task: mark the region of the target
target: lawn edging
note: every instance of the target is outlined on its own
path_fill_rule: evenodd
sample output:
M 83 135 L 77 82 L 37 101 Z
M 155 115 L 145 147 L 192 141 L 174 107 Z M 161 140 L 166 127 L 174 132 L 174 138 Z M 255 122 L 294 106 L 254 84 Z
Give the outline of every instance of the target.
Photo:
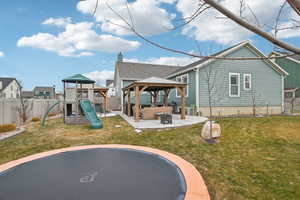
M 26 131 L 26 129 L 21 127 L 21 128 L 18 129 L 13 131 L 5 132 L 1 133 L 0 136 L 0 141 L 2 141 L 9 138 L 17 135 L 22 133 Z

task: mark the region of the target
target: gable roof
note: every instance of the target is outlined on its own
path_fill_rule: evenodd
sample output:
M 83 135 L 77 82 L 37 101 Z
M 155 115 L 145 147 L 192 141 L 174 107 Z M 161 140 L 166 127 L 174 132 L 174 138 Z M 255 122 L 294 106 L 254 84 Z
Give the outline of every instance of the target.
M 162 90 L 162 87 L 170 89 L 170 88 L 174 88 L 177 86 L 183 86 L 187 84 L 185 83 L 179 82 L 163 78 L 155 77 L 152 77 L 141 80 L 135 81 L 122 89 L 125 90 L 129 89 L 130 90 L 136 86 L 143 86 L 147 85 L 147 88 L 143 91 L 151 91 L 158 90 Z
M 15 79 L 17 78 L 3 78 L 5 77 L 1 78 L 0 76 L 0 80 L 2 83 L 2 88 L 0 90 L 1 93 L 11 82 L 16 81 L 19 86 L 20 86 L 20 83 Z
M 178 70 L 183 67 L 174 66 L 162 65 L 150 64 L 142 63 L 122 62 L 117 62 L 116 65 L 120 78 L 124 80 L 140 80 L 145 79 L 149 77 L 156 77 L 163 78 L 167 76 L 169 74 Z
M 292 60 L 292 61 L 297 63 L 300 64 L 300 54 L 296 54 L 286 57 L 287 59 Z M 270 53 L 270 55 L 274 54 L 279 56 L 281 55 L 285 55 L 289 53 L 287 52 L 282 52 L 274 51 Z
M 220 57 L 224 57 L 237 50 L 243 47 L 247 47 L 251 49 L 256 55 L 260 57 L 265 56 L 264 54 L 248 41 L 244 41 L 226 49 L 211 55 L 211 56 Z M 184 67 L 181 69 L 175 72 L 168 75 L 167 78 L 168 78 L 184 73 L 188 72 L 196 68 L 201 68 L 205 66 L 216 59 L 212 58 L 204 58 Z M 264 61 L 268 64 L 276 71 L 281 74 L 285 76 L 289 74 L 278 65 L 276 63 L 269 59 L 265 59 L 262 61 Z
M 192 70 L 194 67 L 199 65 L 210 59 L 208 58 L 203 58 L 186 66 L 170 74 L 168 74 L 168 77 L 173 76 L 171 75 L 176 74 L 187 71 L 188 70 Z M 218 56 L 225 52 L 230 50 L 243 43 L 245 42 L 240 42 L 242 43 L 239 43 L 233 46 L 223 50 L 211 55 L 212 56 Z

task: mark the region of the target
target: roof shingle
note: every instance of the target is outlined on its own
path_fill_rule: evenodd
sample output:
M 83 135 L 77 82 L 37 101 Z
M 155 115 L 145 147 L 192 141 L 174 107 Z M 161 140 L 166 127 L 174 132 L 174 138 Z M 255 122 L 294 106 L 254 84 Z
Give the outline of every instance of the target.
M 163 78 L 172 73 L 182 68 L 183 67 L 174 66 L 160 65 L 150 64 L 140 63 L 122 62 L 118 62 L 116 63 L 119 73 L 121 79 L 136 80 L 140 80 L 145 79 L 149 77 L 156 77 Z

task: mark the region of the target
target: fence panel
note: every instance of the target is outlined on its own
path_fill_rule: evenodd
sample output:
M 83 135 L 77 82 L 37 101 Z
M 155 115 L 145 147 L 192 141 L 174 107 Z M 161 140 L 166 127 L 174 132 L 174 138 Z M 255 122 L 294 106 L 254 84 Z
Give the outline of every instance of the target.
M 21 108 L 19 99 L 0 99 L 0 125 L 14 123 L 19 124 L 20 120 L 20 115 L 18 110 Z M 27 104 L 27 109 L 26 113 L 28 120 L 32 119 L 34 117 L 42 118 L 43 116 L 50 107 L 51 106 L 57 102 L 57 100 L 55 99 L 29 99 L 31 100 L 27 100 L 23 101 Z M 62 108 L 62 102 L 61 104 L 53 109 L 52 112 L 57 113 L 61 112 Z

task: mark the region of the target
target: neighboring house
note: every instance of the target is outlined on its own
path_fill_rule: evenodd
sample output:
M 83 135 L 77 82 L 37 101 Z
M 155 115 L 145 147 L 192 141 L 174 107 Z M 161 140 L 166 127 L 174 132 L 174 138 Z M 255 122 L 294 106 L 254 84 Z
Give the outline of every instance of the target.
M 22 91 L 22 98 L 25 99 L 30 99 L 34 98 L 34 92 L 32 91 Z
M 15 79 L 17 78 L 0 78 L 0 98 L 19 98 L 20 96 L 21 87 L 20 83 Z
M 114 85 L 116 90 L 116 96 L 118 96 L 122 97 L 123 93 L 121 89 L 127 86 L 133 82 L 138 80 L 142 80 L 150 77 L 154 77 L 165 78 L 167 75 L 179 70 L 182 67 L 175 66 L 159 65 L 153 64 L 137 63 L 127 62 L 123 62 L 123 60 L 122 55 L 118 54 L 118 60 L 115 65 Z M 150 98 L 148 94 L 144 94 L 143 96 L 142 94 L 142 102 L 145 101 L 149 100 Z M 121 104 L 123 104 L 123 98 L 121 98 Z
M 290 97 L 294 96 L 296 97 L 300 97 L 300 55 L 291 55 L 293 56 L 278 58 L 274 59 L 274 62 L 280 66 L 282 68 L 289 73 L 289 76 L 286 77 L 285 82 L 285 89 L 286 97 Z M 279 52 L 273 52 L 269 55 L 275 55 L 279 56 L 284 55 L 287 53 Z
M 108 91 L 108 93 L 109 97 L 117 95 L 116 94 L 116 92 L 114 84 L 114 80 L 109 80 L 111 79 L 107 80 L 106 81 L 106 88 L 110 89 Z
M 207 72 L 210 72 L 211 80 L 214 84 L 214 88 L 212 92 L 212 102 L 214 115 L 224 115 L 251 114 L 253 110 L 253 105 L 255 104 L 257 114 L 258 113 L 278 114 L 283 112 L 284 102 L 284 78 L 289 74 L 279 66 L 270 60 L 261 59 L 253 60 L 237 60 L 211 59 L 205 58 L 184 67 L 172 67 L 168 66 L 118 62 L 116 63 L 115 78 L 116 88 L 118 88 L 117 92 L 121 95 L 121 89 L 133 81 L 147 78 L 151 76 L 165 78 L 187 83 L 187 107 L 194 108 L 202 115 L 208 115 L 209 108 L 208 99 Z M 217 53 L 213 56 L 222 57 L 262 57 L 264 54 L 247 41 L 246 41 Z M 177 102 L 180 106 L 180 98 L 176 90 L 170 91 L 169 102 Z M 146 102 L 142 98 L 142 103 Z
M 39 86 L 35 87 L 33 91 L 34 93 L 34 97 L 40 99 L 55 99 L 55 86 L 51 87 L 45 86 L 47 87 L 42 86 Z

